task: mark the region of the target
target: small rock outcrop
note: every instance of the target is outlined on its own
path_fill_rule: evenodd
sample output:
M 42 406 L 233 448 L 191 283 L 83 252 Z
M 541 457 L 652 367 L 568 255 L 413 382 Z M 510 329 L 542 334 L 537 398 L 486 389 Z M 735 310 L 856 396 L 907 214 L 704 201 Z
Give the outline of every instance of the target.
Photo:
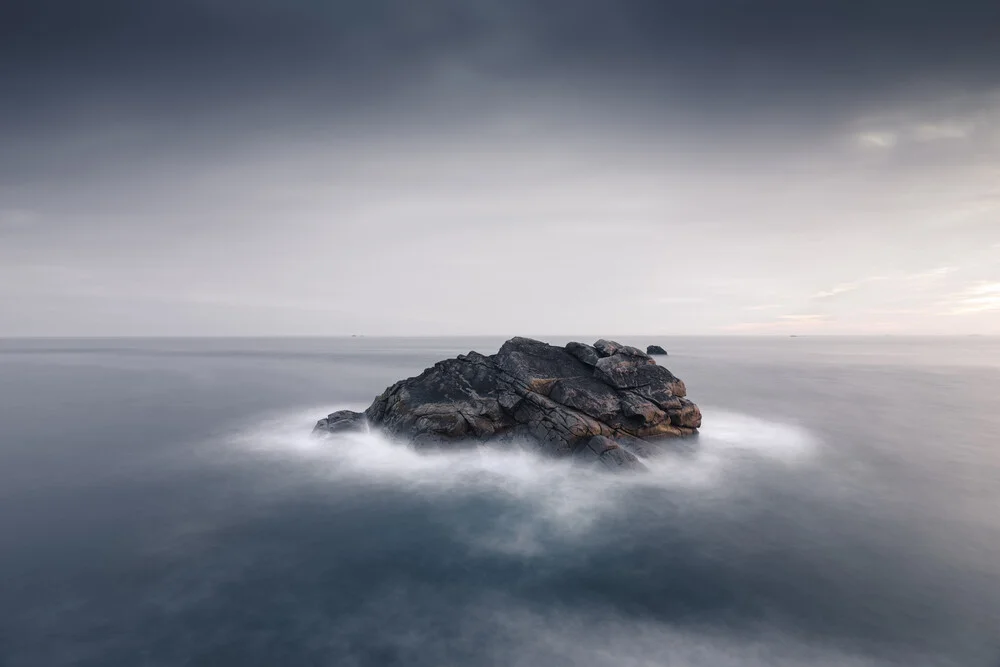
M 685 384 L 640 349 L 601 339 L 592 345 L 574 342 L 560 348 L 532 339 L 517 337 L 506 342 L 495 355 L 487 356 L 474 352 L 439 362 L 416 377 L 401 380 L 385 390 L 365 412 L 338 411 L 319 421 L 313 432 L 338 433 L 376 428 L 389 436 L 407 440 L 417 447 L 455 447 L 471 443 L 487 444 L 520 441 L 532 442 L 541 450 L 555 456 L 570 456 L 617 470 L 642 468 L 641 459 L 657 453 L 664 439 L 693 435 L 701 425 L 701 412 L 687 397 Z
M 666 350 L 662 347 L 658 345 L 648 345 L 646 351 L 648 355 L 662 355 L 666 356 L 668 354 Z
M 364 414 L 348 410 L 343 410 L 332 413 L 319 421 L 314 429 L 314 432 L 320 431 L 327 433 L 364 432 L 368 430 L 368 422 Z

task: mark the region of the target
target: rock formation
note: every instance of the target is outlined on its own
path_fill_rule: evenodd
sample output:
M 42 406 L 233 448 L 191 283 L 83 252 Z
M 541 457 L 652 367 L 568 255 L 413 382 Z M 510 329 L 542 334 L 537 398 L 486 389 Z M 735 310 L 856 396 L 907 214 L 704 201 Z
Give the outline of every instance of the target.
M 592 345 L 573 342 L 562 348 L 519 336 L 508 341 L 492 357 L 473 352 L 437 363 L 417 376 L 397 382 L 382 393 L 364 413 L 338 411 L 319 421 L 313 432 L 332 433 L 373 428 L 421 447 L 454 447 L 472 443 L 534 442 L 541 450 L 556 456 L 572 456 L 614 469 L 642 468 L 639 459 L 656 453 L 664 439 L 695 434 L 701 423 L 700 409 L 686 397 L 685 384 L 639 349 L 603 339 Z
M 658 345 L 651 345 L 647 347 L 646 353 L 649 355 L 662 355 L 666 356 L 667 352 L 664 348 Z

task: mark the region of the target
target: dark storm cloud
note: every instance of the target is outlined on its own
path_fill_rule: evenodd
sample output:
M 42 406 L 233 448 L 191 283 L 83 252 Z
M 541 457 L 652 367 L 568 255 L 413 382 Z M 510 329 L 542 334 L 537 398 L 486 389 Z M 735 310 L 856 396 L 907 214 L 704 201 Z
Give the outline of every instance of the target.
M 0 170 L 18 182 L 76 171 L 82 162 L 105 167 L 104 157 L 131 162 L 187 143 L 204 150 L 274 128 L 312 130 L 332 122 L 392 126 L 404 121 L 423 127 L 470 125 L 499 108 L 520 108 L 544 94 L 568 100 L 571 109 L 596 111 L 604 107 L 605 118 L 580 122 L 657 128 L 666 113 L 715 134 L 754 124 L 781 124 L 784 132 L 803 135 L 856 114 L 875 100 L 977 91 L 1000 82 L 999 4 L 991 2 L 815 1 L 632 0 L 470 1 L 461 0 L 336 2 L 259 0 L 182 0 L 175 2 L 16 0 L 0 7 L 0 73 L 5 87 L 0 103 L 0 135 L 7 146 Z
M 446 62 L 458 63 L 492 79 L 640 81 L 653 88 L 694 97 L 693 104 L 728 101 L 727 107 L 774 102 L 815 105 L 824 100 L 929 82 L 958 86 L 997 83 L 1000 42 L 994 35 L 1000 23 L 1000 6 L 993 2 L 814 1 L 630 0 L 525 2 L 435 0 L 419 3 L 394 0 L 359 2 L 188 0 L 166 3 L 101 0 L 86 3 L 24 0 L 6 3 L 0 13 L 0 48 L 8 89 L 5 106 L 21 104 L 21 113 L 30 114 L 32 103 L 67 91 L 84 98 L 110 91 L 141 96 L 175 108 L 234 93 L 254 97 L 289 92 L 321 94 L 339 107 L 350 94 L 381 95 Z

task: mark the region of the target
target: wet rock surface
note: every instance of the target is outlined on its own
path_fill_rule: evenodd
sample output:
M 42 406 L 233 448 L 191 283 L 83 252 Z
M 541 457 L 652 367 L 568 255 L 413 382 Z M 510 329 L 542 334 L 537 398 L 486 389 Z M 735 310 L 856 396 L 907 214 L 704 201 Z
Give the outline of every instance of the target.
M 397 382 L 383 392 L 365 412 L 338 411 L 317 422 L 314 433 L 338 433 L 376 429 L 391 437 L 407 440 L 417 447 L 453 447 L 521 441 L 531 442 L 549 455 L 574 457 L 610 469 L 632 470 L 645 468 L 639 459 L 653 455 L 672 438 L 694 435 L 701 424 L 701 412 L 687 397 L 684 383 L 640 349 L 601 339 L 592 345 L 574 342 L 562 347 L 519 336 L 506 342 L 495 355 L 487 356 L 474 352 L 439 362 L 417 376 Z

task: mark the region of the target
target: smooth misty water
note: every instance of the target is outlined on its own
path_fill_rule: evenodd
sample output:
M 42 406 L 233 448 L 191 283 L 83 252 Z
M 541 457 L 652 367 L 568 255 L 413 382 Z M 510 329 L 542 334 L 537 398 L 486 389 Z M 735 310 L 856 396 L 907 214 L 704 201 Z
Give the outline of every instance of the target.
M 662 342 L 672 351 L 666 365 L 684 379 L 706 418 L 697 449 L 656 461 L 649 475 L 616 478 L 525 455 L 472 452 L 423 456 L 368 435 L 323 442 L 308 437 L 313 421 L 333 409 L 365 405 L 388 384 L 458 352 L 495 350 L 501 339 L 125 340 L 0 340 L 0 663 L 3 667 L 79 665 L 375 665 L 660 666 L 939 665 L 1000 666 L 1000 340 L 972 337 L 946 340 L 781 338 L 625 340 L 635 344 Z

